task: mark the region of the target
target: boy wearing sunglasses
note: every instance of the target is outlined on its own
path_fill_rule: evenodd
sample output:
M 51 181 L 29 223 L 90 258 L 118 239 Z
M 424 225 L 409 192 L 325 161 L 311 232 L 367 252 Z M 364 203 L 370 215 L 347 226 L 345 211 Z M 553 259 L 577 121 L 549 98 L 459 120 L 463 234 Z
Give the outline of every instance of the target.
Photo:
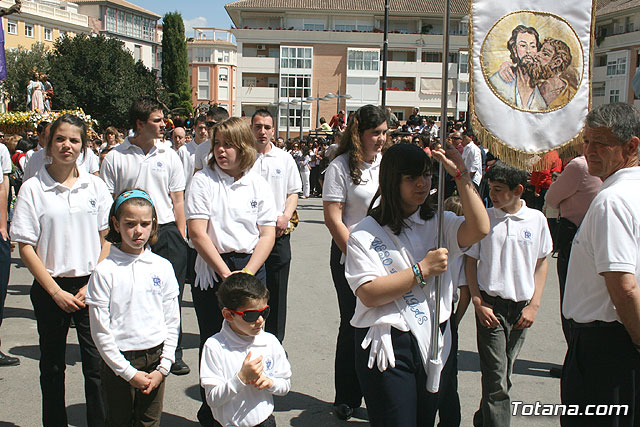
M 270 309 L 268 304 L 269 292 L 266 287 L 258 278 L 246 273 L 235 273 L 219 286 L 217 295 L 224 319 L 222 330 L 207 340 L 203 349 L 200 370 L 200 381 L 205 390 L 206 398 L 216 421 L 222 425 L 267 427 L 276 425 L 272 412 L 274 408 L 272 395 L 286 395 L 290 389 L 291 368 L 282 345 L 274 335 L 263 331 L 264 324 L 269 314 Z

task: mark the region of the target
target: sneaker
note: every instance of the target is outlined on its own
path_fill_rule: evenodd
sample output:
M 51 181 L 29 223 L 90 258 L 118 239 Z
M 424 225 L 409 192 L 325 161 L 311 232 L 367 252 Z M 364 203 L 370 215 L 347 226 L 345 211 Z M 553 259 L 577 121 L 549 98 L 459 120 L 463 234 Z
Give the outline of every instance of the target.
M 0 366 L 15 366 L 20 364 L 20 359 L 16 357 L 9 356 L 1 352 L 0 353 Z
M 188 365 L 181 359 L 179 359 L 173 364 L 170 370 L 172 374 L 181 376 L 182 375 L 186 375 L 190 373 L 190 369 Z
M 334 413 L 336 417 L 342 420 L 347 420 L 351 418 L 354 410 L 346 404 L 337 404 L 333 406 Z

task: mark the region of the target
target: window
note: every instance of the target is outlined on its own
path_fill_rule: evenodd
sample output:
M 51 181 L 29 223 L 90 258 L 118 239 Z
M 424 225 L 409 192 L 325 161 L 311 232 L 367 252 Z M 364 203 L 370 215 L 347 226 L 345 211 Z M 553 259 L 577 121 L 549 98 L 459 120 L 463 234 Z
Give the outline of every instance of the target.
M 308 23 L 304 23 L 304 30 L 320 31 L 324 30 L 324 24 Z
M 10 35 L 11 34 L 17 35 L 17 23 L 14 21 L 7 20 L 7 31 Z
M 423 55 L 423 62 L 440 63 L 442 62 L 442 53 L 440 52 L 424 52 Z
M 134 59 L 136 62 L 142 60 L 142 46 L 138 45 L 134 45 Z
M 620 90 L 618 89 L 613 90 L 613 89 L 609 91 L 609 103 L 615 103 L 620 101 Z
M 608 60 L 607 65 L 607 76 L 618 75 L 624 75 L 626 72 L 626 58 L 619 58 L 612 60 Z
M 117 28 L 116 30 L 118 33 L 125 34 L 125 16 L 126 14 L 122 11 L 117 11 Z
M 460 61 L 459 62 L 459 73 L 462 74 L 466 74 L 469 72 L 468 69 L 468 53 L 466 52 L 460 52 L 459 57 Z
M 593 89 L 593 97 L 604 97 L 605 95 L 605 86 L 594 86 Z
M 53 39 L 53 33 L 51 28 L 46 28 L 45 26 L 44 31 L 44 40 L 48 41 L 52 41 Z
M 129 14 L 126 14 L 126 35 L 131 36 L 133 36 L 133 15 Z
M 137 38 L 142 38 L 142 23 L 141 25 L 142 18 L 139 16 L 134 16 L 133 19 L 133 36 Z
M 358 70 L 375 71 L 379 70 L 379 51 L 371 51 L 349 50 L 348 53 L 348 70 Z
M 195 48 L 193 52 L 195 57 L 193 62 L 197 62 L 202 63 L 207 62 L 211 62 L 211 59 L 212 49 L 208 48 Z
M 334 27 L 336 31 L 352 31 L 356 30 L 356 25 L 350 24 L 352 25 L 347 24 L 345 25 L 335 25 Z
M 312 69 L 312 47 L 281 47 L 281 68 L 306 69 Z
M 617 61 L 617 73 L 618 75 L 622 75 L 626 74 L 626 58 L 618 58 Z
M 458 62 L 458 53 L 451 53 L 450 51 L 448 60 L 450 64 L 453 64 Z
M 305 98 L 311 96 L 311 74 L 281 74 L 280 79 L 281 82 L 280 87 L 280 98 Z
M 198 99 L 207 100 L 209 99 L 209 67 L 198 67 Z
M 608 61 L 607 66 L 607 75 L 614 75 L 616 74 L 617 64 L 616 66 L 616 61 Z
M 28 37 L 33 37 L 33 25 L 31 24 L 26 24 L 25 22 L 25 36 Z
M 116 32 L 117 30 L 116 18 L 117 14 L 115 9 L 109 8 L 107 8 L 106 13 L 106 30 L 110 32 Z
M 287 108 L 280 108 L 280 128 L 287 128 L 287 118 L 289 122 L 289 127 L 295 129 L 300 127 L 300 105 L 291 105 L 289 109 L 289 113 L 287 115 Z M 311 119 L 310 117 L 311 113 L 310 106 L 306 105 L 303 105 L 302 116 L 303 118 L 302 123 L 304 128 L 310 128 Z

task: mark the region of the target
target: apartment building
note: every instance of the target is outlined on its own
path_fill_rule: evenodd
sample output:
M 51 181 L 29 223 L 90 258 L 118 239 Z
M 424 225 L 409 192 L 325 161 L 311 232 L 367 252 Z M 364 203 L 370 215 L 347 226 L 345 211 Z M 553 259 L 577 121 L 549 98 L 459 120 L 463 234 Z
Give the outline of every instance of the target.
M 594 106 L 616 102 L 624 102 L 632 104 L 640 109 L 640 96 L 635 95 L 631 87 L 631 82 L 640 63 L 640 0 L 622 0 L 606 1 L 600 2 L 596 14 L 596 43 L 594 47 L 594 65 L 592 77 L 592 98 Z
M 354 2 L 343 0 L 239 0 L 224 6 L 234 24 L 238 55 L 238 89 L 235 115 L 251 115 L 257 108 L 268 108 L 278 119 L 279 130 L 282 135 L 287 124 L 297 132 L 301 121 L 304 133 L 316 128 L 319 116 L 329 120 L 339 108 L 351 112 L 363 105 L 381 103 L 383 29 L 384 25 L 384 1 Z M 439 117 L 441 109 L 441 94 L 443 26 L 442 22 L 443 2 L 435 0 L 390 0 L 388 82 L 386 103 L 401 120 L 406 120 L 414 107 L 419 107 L 421 114 Z M 458 117 L 466 116 L 469 87 L 468 52 L 468 2 L 464 0 L 451 0 L 448 98 L 448 115 Z M 311 97 L 328 99 L 327 101 L 307 100 Z
M 152 70 L 160 71 L 157 61 L 158 51 L 161 47 L 161 39 L 158 35 L 157 26 L 161 16 L 125 0 L 74 0 L 78 5 L 78 11 L 97 20 L 94 31 L 107 37 L 116 38 L 124 42 L 125 48 L 129 50 L 136 61 L 141 60 L 146 67 Z
M 15 49 L 19 47 L 30 49 L 33 44 L 39 42 L 49 47 L 53 46 L 54 41 L 61 37 L 73 36 L 77 34 L 91 32 L 90 18 L 78 10 L 77 4 L 71 2 L 55 0 L 43 0 L 35 1 L 23 0 L 21 7 L 21 12 L 3 17 L 2 21 L 5 37 L 5 49 Z M 10 8 L 15 2 L 7 0 L 0 0 L 0 8 Z
M 198 27 L 194 29 L 194 37 L 187 39 L 187 43 L 190 79 L 192 90 L 192 101 L 194 106 L 211 102 L 216 103 L 228 110 L 231 115 L 240 116 L 241 112 L 236 97 L 237 81 L 237 50 L 233 34 L 228 30 L 213 28 Z

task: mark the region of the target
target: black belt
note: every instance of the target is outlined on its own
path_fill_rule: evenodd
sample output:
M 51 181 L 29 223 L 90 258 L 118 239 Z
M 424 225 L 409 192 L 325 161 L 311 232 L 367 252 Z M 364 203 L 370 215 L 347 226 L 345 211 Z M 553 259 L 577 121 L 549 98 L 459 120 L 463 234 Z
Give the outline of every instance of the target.
M 625 328 L 620 322 L 615 321 L 611 322 L 599 321 L 595 321 L 584 323 L 578 323 L 572 319 L 568 319 L 569 324 L 571 328 Z
M 498 296 L 492 296 L 483 291 L 480 291 L 482 299 L 486 302 L 493 306 L 500 305 L 514 305 L 518 309 L 522 309 L 529 304 L 529 300 L 521 301 L 515 301 L 507 299 L 502 298 Z
M 153 353 L 163 348 L 163 343 L 160 344 L 152 348 L 143 350 L 121 351 L 122 354 L 127 358 L 135 358 L 139 357 L 144 356 L 150 353 Z

